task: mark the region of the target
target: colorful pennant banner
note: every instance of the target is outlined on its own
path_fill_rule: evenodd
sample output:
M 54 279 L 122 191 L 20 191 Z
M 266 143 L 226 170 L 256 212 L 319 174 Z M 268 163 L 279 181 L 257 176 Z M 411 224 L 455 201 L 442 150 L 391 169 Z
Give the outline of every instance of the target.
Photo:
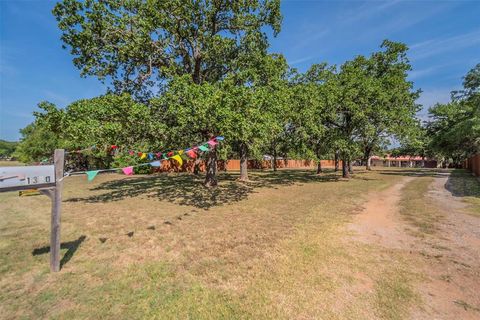
M 171 151 L 166 153 L 158 152 L 136 152 L 129 149 L 128 154 L 132 156 L 136 154 L 143 160 L 147 158 L 152 161 L 148 163 L 144 163 L 133 166 L 123 167 L 125 168 L 118 168 L 95 170 L 76 172 L 70 172 L 69 175 L 82 174 L 86 174 L 88 181 L 92 181 L 96 177 L 99 172 L 116 171 L 121 170 L 126 175 L 134 175 L 134 168 L 137 167 L 148 165 L 155 167 L 161 167 L 161 161 L 172 159 L 181 167 L 184 161 L 181 155 L 184 154 L 189 158 L 194 159 L 198 158 L 198 151 L 207 152 L 212 148 L 217 145 L 219 141 L 223 141 L 225 137 L 217 136 L 204 143 L 194 147 L 177 151 L 175 152 Z M 93 147 L 81 150 L 75 151 L 75 153 L 85 151 L 89 151 L 95 149 L 95 145 Z M 110 146 L 110 150 L 119 150 L 117 145 Z

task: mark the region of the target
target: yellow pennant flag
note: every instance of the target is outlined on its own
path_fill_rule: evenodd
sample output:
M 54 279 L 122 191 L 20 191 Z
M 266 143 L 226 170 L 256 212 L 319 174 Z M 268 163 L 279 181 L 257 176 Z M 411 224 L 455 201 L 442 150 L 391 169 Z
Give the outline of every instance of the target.
M 146 153 L 142 153 L 142 154 L 140 158 L 142 160 L 146 158 L 147 156 L 147 154 Z
M 184 152 L 184 150 L 179 150 L 178 153 L 180 155 L 182 155 Z
M 174 156 L 170 158 L 176 160 L 179 164 L 179 166 L 182 166 L 183 162 L 182 158 L 178 155 L 174 155 Z

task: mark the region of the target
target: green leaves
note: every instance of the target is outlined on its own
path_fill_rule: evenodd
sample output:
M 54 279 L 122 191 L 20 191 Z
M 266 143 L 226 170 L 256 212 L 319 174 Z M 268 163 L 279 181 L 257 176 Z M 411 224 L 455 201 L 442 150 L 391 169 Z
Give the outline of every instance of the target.
M 230 70 L 234 69 L 238 60 L 259 52 L 265 52 L 268 45 L 265 27 L 271 26 L 275 36 L 280 30 L 281 18 L 279 0 L 252 0 L 236 2 L 200 1 L 165 1 L 157 0 L 143 1 L 115 0 L 93 1 L 64 0 L 56 5 L 53 11 L 62 34 L 62 40 L 74 57 L 74 63 L 84 76 L 94 76 L 102 80 L 111 80 L 116 92 L 129 92 L 145 99 L 152 96 L 152 86 L 161 85 L 163 80 L 187 74 L 197 83 L 218 81 Z
M 452 102 L 445 104 L 438 104 L 428 110 L 432 120 L 427 123 L 427 131 L 430 138 L 430 142 L 429 146 L 432 151 L 446 158 L 451 158 L 457 163 L 471 155 L 480 152 L 480 63 L 477 66 L 468 72 L 464 79 L 464 90 L 452 92 Z
M 298 141 L 297 148 L 303 150 L 304 157 L 314 153 L 316 160 L 331 156 L 335 151 L 339 151 L 344 159 L 350 159 L 358 156 L 360 151 L 366 159 L 375 150 L 384 146 L 387 138 L 393 136 L 399 138 L 407 136 L 418 126 L 415 117 L 418 106 L 414 103 L 419 94 L 413 91 L 411 83 L 407 81 L 407 71 L 411 69 L 406 56 L 407 47 L 403 44 L 385 40 L 381 47 L 381 51 L 373 53 L 370 57 L 358 56 L 354 59 L 346 62 L 339 67 L 329 67 L 326 63 L 314 65 L 304 74 L 295 76 L 293 81 L 294 99 L 292 103 L 295 107 L 293 126 Z

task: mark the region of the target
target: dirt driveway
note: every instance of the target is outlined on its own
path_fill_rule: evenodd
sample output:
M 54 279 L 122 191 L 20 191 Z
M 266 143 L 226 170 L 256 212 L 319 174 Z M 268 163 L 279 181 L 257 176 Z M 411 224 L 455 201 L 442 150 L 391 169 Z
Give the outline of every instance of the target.
M 466 204 L 458 197 L 453 196 L 449 189 L 449 172 L 417 173 L 405 175 L 399 182 L 387 189 L 370 197 L 363 210 L 349 227 L 357 233 L 356 240 L 408 254 L 411 258 L 411 269 L 420 274 L 421 278 L 417 283 L 417 291 L 421 295 L 422 305 L 411 313 L 411 319 L 480 319 L 480 218 L 466 214 Z M 426 183 L 426 192 L 422 195 L 414 192 L 419 187 L 413 184 Z M 420 196 L 421 203 L 417 201 Z
M 404 177 L 398 183 L 383 191 L 372 196 L 361 213 L 350 226 L 357 234 L 358 241 L 374 244 L 387 248 L 411 253 L 423 263 L 411 267 L 424 276 L 417 286 L 417 290 L 421 295 L 422 307 L 412 313 L 412 319 L 480 319 L 480 218 L 465 213 L 466 204 L 459 198 L 454 196 L 448 191 L 450 182 L 448 172 L 433 174 L 433 179 L 429 178 L 428 190 L 424 196 L 424 205 L 427 210 L 420 209 L 405 215 L 402 211 L 402 204 L 411 200 L 405 190 L 410 185 L 417 183 L 417 179 L 426 179 L 422 174 Z M 434 233 L 421 233 L 421 226 L 411 222 L 424 213 L 433 215 Z

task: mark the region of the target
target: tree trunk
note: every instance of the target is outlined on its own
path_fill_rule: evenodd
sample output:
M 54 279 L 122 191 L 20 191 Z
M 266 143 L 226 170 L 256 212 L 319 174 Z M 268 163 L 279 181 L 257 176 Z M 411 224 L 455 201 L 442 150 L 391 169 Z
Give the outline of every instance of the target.
M 371 158 L 369 155 L 366 161 L 366 170 L 370 171 L 371 169 L 372 171 L 371 166 Z
M 217 178 L 216 174 L 217 168 L 217 156 L 216 147 L 213 147 L 207 155 L 206 170 L 206 176 L 204 184 L 207 187 L 213 187 L 217 185 Z
M 196 158 L 198 159 L 195 159 L 194 164 L 193 172 L 195 175 L 199 175 L 200 171 L 200 163 L 201 163 L 200 159 Z
M 348 170 L 350 174 L 353 174 L 353 165 L 352 161 L 348 160 Z
M 248 175 L 248 150 L 247 146 L 243 143 L 241 143 L 240 148 L 240 176 L 239 180 L 242 181 L 247 181 L 249 180 Z
M 344 159 L 346 158 L 342 159 L 342 177 L 345 178 L 349 179 L 350 177 L 350 173 L 348 169 L 348 164 L 346 159 Z
M 317 169 L 317 174 L 319 174 L 323 172 L 321 162 L 321 160 L 318 160 Z
M 338 172 L 339 168 L 339 154 L 337 150 L 335 153 L 335 172 Z
M 371 150 L 368 146 L 364 151 L 364 158 L 367 172 L 371 170 Z
M 277 155 L 276 150 L 274 150 L 273 155 L 273 171 L 276 172 L 277 170 Z

